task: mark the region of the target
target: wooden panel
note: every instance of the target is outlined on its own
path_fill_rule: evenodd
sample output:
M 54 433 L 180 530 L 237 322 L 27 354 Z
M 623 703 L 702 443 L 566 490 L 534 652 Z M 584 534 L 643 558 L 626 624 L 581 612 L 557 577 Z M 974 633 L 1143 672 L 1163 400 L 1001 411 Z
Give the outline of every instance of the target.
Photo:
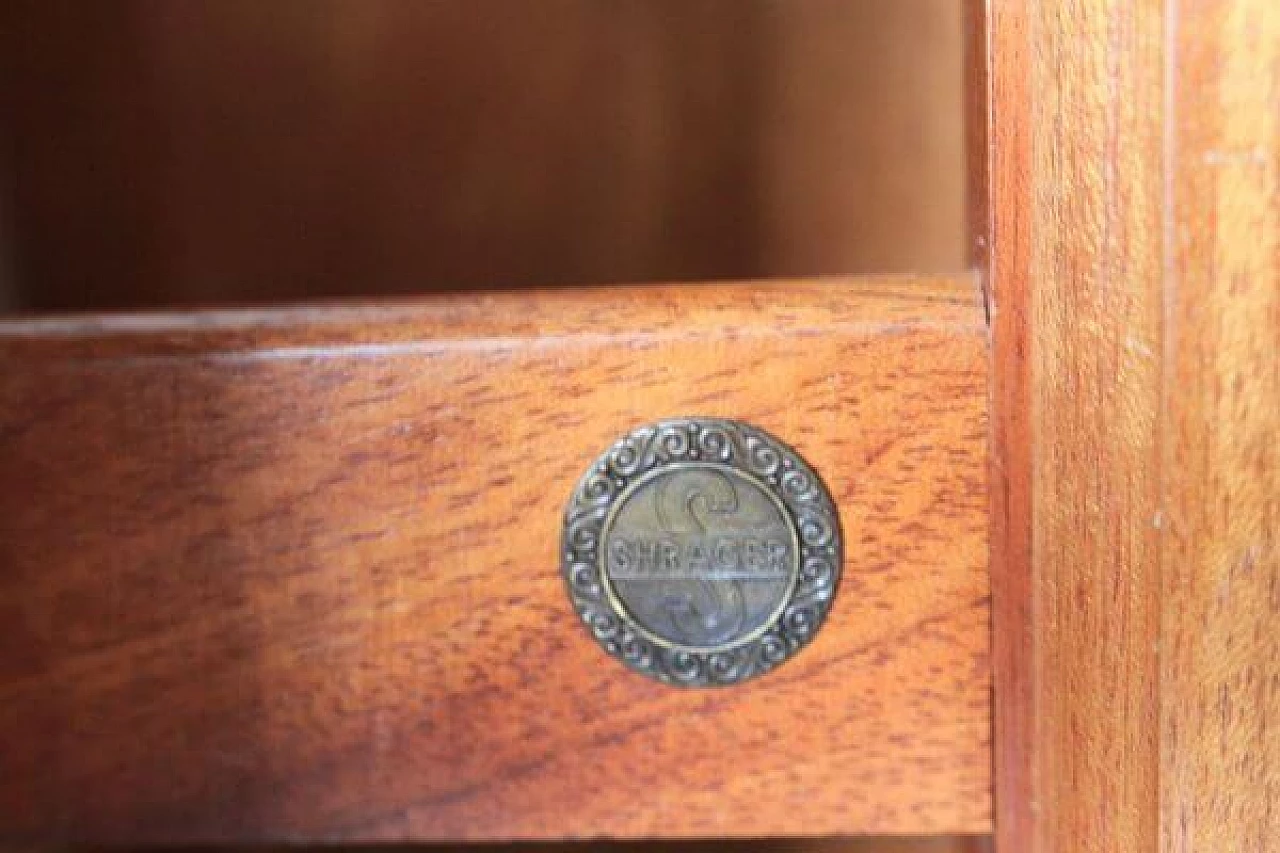
M 1156 643 L 1159 624 L 1158 543 L 1154 520 L 1159 498 L 1157 420 L 1160 390 L 1161 232 L 1162 15 L 1152 4 L 1089 1 L 1074 3 L 993 3 L 993 138 L 994 279 L 999 461 L 1006 483 L 997 511 L 1003 539 L 991 580 L 999 600 L 996 624 L 1001 755 L 1001 843 L 1007 850 L 1153 850 L 1157 769 Z
M 589 841 L 510 843 L 462 843 L 431 845 L 431 853 L 587 853 L 730 853 L 989 853 L 992 849 L 990 836 L 877 836 L 822 839 L 805 838 L 660 841 Z M 367 845 L 325 845 L 325 849 L 338 853 L 365 853 Z M 300 849 L 293 845 L 261 845 L 255 848 L 262 853 L 281 853 L 285 846 L 291 851 Z M 162 853 L 176 853 L 177 848 L 147 846 L 146 849 Z M 39 853 L 47 848 L 15 849 L 9 853 Z
M 220 0 L 214 4 L 127 0 L 91 5 L 65 0 L 10 0 L 0 6 L 0 133 L 11 131 L 0 153 L 0 193 L 12 193 L 19 292 L 29 308 L 204 304 L 450 289 L 965 268 L 960 7 L 954 0 L 900 0 L 891 4 L 842 0 L 432 0 Z
M 431 845 L 430 853 L 587 853 L 733 853 L 992 853 L 991 836 L 884 836 L 831 839 L 751 839 L 638 842 L 634 841 L 502 842 L 495 843 L 471 842 Z M 334 853 L 366 853 L 368 845 L 278 845 L 257 845 L 254 849 L 263 853 L 280 853 L 286 847 L 291 851 L 323 848 Z M 133 848 L 115 848 L 123 853 L 146 850 L 156 853 L 174 853 L 191 848 L 144 845 Z M 37 845 L 29 847 L 9 847 L 9 853 L 49 853 L 51 847 Z M 240 847 L 204 848 L 215 853 Z
M 1256 853 L 1275 849 L 1280 837 L 1280 523 L 1280 189 L 1280 9 L 1270 0 L 1220 0 L 1184 6 L 1174 29 L 1176 58 L 1170 155 L 1169 278 L 1166 284 L 1166 389 L 1162 529 L 1163 593 L 1161 656 L 1161 847 L 1167 851 L 1229 850 Z
M 986 836 L 930 836 L 926 837 L 883 837 L 828 839 L 780 839 L 701 841 L 673 841 L 638 844 L 634 842 L 591 842 L 590 853 L 991 853 L 991 839 Z M 521 853 L 521 846 L 460 844 L 442 848 L 439 853 Z M 572 843 L 541 845 L 530 849 L 530 853 L 583 853 L 584 844 Z
M 1022 0 L 980 2 L 986 17 L 981 59 L 985 73 L 970 70 L 970 77 L 983 83 L 985 98 L 971 103 L 971 123 L 982 122 L 988 147 L 987 167 L 973 177 L 986 180 L 987 194 L 971 202 L 971 208 L 987 215 L 986 253 L 975 251 L 978 262 L 986 261 L 984 284 L 992 342 L 991 554 L 993 717 L 995 737 L 993 747 L 996 848 L 1000 853 L 1037 851 L 1032 833 L 1042 807 L 1031 767 L 1035 749 L 1035 626 L 1032 621 L 1031 511 L 1032 451 L 1030 428 L 1030 348 L 1033 332 L 1030 322 L 1030 201 L 1032 194 L 1030 163 L 1030 38 L 1027 3 Z
M 993 560 L 999 845 L 1008 850 L 1269 850 L 1280 829 L 1274 808 L 1280 771 L 1273 722 L 1280 711 L 1280 662 L 1275 631 L 1279 574 L 1275 543 L 1279 488 L 1273 446 L 1280 424 L 1277 208 L 1278 14 L 1263 0 L 1157 5 L 1125 2 L 1027 3 L 991 3 L 989 27 L 991 165 L 997 469 Z
M 985 328 L 972 281 L 889 280 L 468 296 L 397 307 L 44 320 L 0 325 L 0 747 L 0 824 L 11 837 L 102 840 L 379 839 L 975 832 L 990 829 Z M 683 692 L 649 682 L 604 657 L 568 607 L 556 566 L 562 502 L 586 463 L 624 429 L 649 419 L 691 413 L 747 418 L 793 443 L 823 474 L 839 505 L 850 552 L 835 610 L 814 645 L 774 675 L 725 691 Z
M 1011 850 L 1154 849 L 1157 738 L 1155 661 L 1159 611 L 1155 517 L 1159 487 L 1155 421 L 1159 400 L 1160 227 L 1161 16 L 1148 5 L 1086 2 L 1035 6 L 1026 14 L 997 18 L 996 73 L 1030 79 L 998 84 L 994 137 L 996 171 L 995 291 L 998 316 L 1011 309 L 997 329 L 997 370 L 1005 374 L 1000 412 L 1019 410 L 1002 428 L 1003 443 L 1028 442 L 1002 461 L 1011 485 L 1008 547 L 992 583 L 1031 598 L 1001 606 L 996 631 L 1001 643 L 1022 643 L 1021 617 L 1030 620 L 1030 696 L 1022 695 L 1024 671 L 1013 669 L 997 688 L 1001 703 L 1031 700 L 1030 727 L 1023 709 L 1011 708 L 1000 735 L 1018 739 L 1008 747 L 1028 749 L 1030 790 L 1003 789 L 1008 806 L 1035 816 L 1034 826 L 1009 825 L 1002 841 Z M 1001 126 L 1024 122 L 1027 134 L 1002 139 Z M 1023 25 L 1038 34 L 1027 50 L 1019 50 Z M 1029 331 L 1008 333 L 1011 323 L 1026 323 Z M 998 652 L 1002 664 L 1023 649 Z M 1002 769 L 1021 760 L 1014 754 L 1001 763 Z

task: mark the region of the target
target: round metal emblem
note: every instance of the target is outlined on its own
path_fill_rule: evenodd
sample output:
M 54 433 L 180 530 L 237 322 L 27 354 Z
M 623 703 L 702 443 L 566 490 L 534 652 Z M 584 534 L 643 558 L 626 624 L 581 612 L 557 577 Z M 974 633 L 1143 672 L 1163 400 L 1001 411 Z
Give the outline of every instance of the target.
M 583 622 L 604 649 L 634 669 L 666 683 L 691 687 L 736 683 L 772 669 L 809 641 L 827 615 L 838 585 L 842 558 L 840 530 L 834 502 L 816 474 L 796 453 L 766 432 L 737 421 L 690 418 L 664 421 L 638 428 L 616 442 L 587 471 L 572 494 L 563 523 L 562 567 L 571 598 Z

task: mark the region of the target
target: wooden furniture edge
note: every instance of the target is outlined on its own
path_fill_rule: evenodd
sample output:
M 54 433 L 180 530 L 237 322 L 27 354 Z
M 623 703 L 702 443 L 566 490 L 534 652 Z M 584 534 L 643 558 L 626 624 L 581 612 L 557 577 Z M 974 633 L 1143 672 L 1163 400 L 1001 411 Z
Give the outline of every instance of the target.
M 1280 713 L 1280 659 L 1275 638 L 1277 467 L 1266 437 L 1279 429 L 1277 286 L 1277 46 L 1280 14 L 1264 0 L 1220 0 L 1210 3 L 1034 3 L 1023 0 L 985 0 L 991 254 L 987 270 L 993 334 L 993 588 L 997 842 L 1000 851 L 1265 849 L 1277 836 L 1278 757 L 1267 724 Z
M 8 814 L 33 813 L 26 837 L 130 840 L 551 838 L 600 834 L 633 837 L 819 832 L 988 832 L 990 825 L 985 471 L 987 332 L 973 276 L 919 280 L 901 278 L 502 294 L 396 305 L 10 320 L 0 330 L 7 442 L 4 535 L 17 575 L 4 578 L 5 643 L 16 651 L 0 689 L 0 732 L 37 734 L 0 751 L 20 764 L 0 799 Z M 607 661 L 566 610 L 559 578 L 540 570 L 501 587 L 491 568 L 519 566 L 518 554 L 552 555 L 563 494 L 593 454 L 638 420 L 696 412 L 744 417 L 794 441 L 827 476 L 859 541 L 847 566 L 851 585 L 815 646 L 768 680 L 713 694 L 671 693 Z M 675 816 L 636 799 L 629 780 L 655 761 L 619 766 L 632 749 L 687 762 L 658 788 L 686 800 Z M 436 720 L 390 711 L 415 695 L 401 660 L 414 661 L 444 693 Z M 462 537 L 477 547 L 435 570 L 444 586 L 414 586 L 415 565 Z M 756 753 L 734 759 L 739 775 L 693 783 L 737 739 L 763 738 Z M 614 732 L 587 703 L 553 700 L 555 684 L 604 700 L 626 726 Z M 249 731 L 236 727 L 244 666 L 265 714 Z M 524 632 L 535 650 L 568 656 L 549 670 L 529 667 L 506 650 Z M 117 737 L 125 726 L 146 734 L 146 746 L 187 744 L 163 766 Z M 467 626 L 468 647 L 422 633 L 426 615 Z M 568 811 L 562 786 L 587 778 L 586 760 L 604 776 Z M 775 728 L 767 709 L 777 703 L 804 709 L 808 726 Z M 442 596 L 511 602 L 479 617 Z M 363 659 L 376 665 L 343 689 L 331 683 Z M 524 694 L 528 723 L 521 722 L 497 699 Z M 716 720 L 709 732 L 682 732 L 678 720 Z M 454 780 L 424 776 L 432 761 L 454 767 Z M 527 452 L 535 456 L 538 483 L 519 472 Z M 486 514 L 484 496 L 500 494 L 501 519 Z M 217 785 L 226 799 L 211 806 L 201 785 Z M 442 512 L 441 530 L 418 516 L 433 506 Z M 487 733 L 514 732 L 504 754 Z M 211 747 L 188 737 L 202 718 Z M 463 726 L 464 710 L 489 724 L 473 731 Z M 294 708 L 271 695 L 311 697 Z M 55 612 L 75 630 L 51 631 Z

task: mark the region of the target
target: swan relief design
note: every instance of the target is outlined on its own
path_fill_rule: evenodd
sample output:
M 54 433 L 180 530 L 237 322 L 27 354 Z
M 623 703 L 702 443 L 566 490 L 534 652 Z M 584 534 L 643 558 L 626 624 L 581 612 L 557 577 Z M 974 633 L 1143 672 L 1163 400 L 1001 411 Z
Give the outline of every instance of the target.
M 764 431 L 740 421 L 711 418 L 679 418 L 635 427 L 597 457 L 580 479 L 565 510 L 560 568 L 580 621 L 605 651 L 632 669 L 669 684 L 690 687 L 734 684 L 772 670 L 808 644 L 828 614 L 840 575 L 842 544 L 835 504 L 816 473 L 795 451 Z
M 703 648 L 722 647 L 756 628 L 773 610 L 786 591 L 794 550 L 787 536 L 786 518 L 761 490 L 744 479 L 710 467 L 693 466 L 663 472 L 641 486 L 618 519 L 606 547 L 608 574 L 620 597 L 653 633 L 682 646 Z
M 664 595 L 664 604 L 676 633 L 690 641 L 717 644 L 725 642 L 741 631 L 746 616 L 742 580 L 733 579 L 720 583 L 713 582 L 705 574 L 693 581 L 673 580 Z M 701 539 L 708 533 L 703 518 L 708 515 L 727 516 L 739 510 L 738 493 L 726 475 L 711 471 L 699 471 L 680 478 L 668 478 L 660 483 L 654 495 L 656 513 L 661 530 L 669 535 L 690 534 Z M 697 543 L 689 547 L 690 556 L 713 554 L 719 549 Z

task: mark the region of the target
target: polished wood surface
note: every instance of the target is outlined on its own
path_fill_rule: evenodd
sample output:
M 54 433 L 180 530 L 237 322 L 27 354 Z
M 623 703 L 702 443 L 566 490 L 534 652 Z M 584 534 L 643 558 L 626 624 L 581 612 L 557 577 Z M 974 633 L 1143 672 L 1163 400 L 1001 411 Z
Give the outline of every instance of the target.
M 934 836 L 882 837 L 827 839 L 779 839 L 653 842 L 638 844 L 630 842 L 617 843 L 594 841 L 588 844 L 574 843 L 528 846 L 462 844 L 435 849 L 445 853 L 572 853 L 578 853 L 589 848 L 592 853 L 992 853 L 991 839 L 987 836 Z
M 1030 5 L 1020 0 L 981 3 L 986 18 L 981 50 L 971 50 L 969 64 L 981 64 L 982 70 L 970 70 L 970 79 L 982 83 L 984 98 L 972 100 L 970 122 L 983 124 L 984 132 L 970 132 L 987 143 L 988 163 L 978 172 L 986 181 L 987 197 L 978 196 L 970 205 L 987 216 L 987 230 L 976 235 L 984 245 L 974 251 L 980 265 L 985 260 L 983 282 L 992 342 L 991 483 L 991 542 L 990 565 L 993 629 L 992 635 L 994 804 L 997 851 L 1034 851 L 1035 818 L 1043 807 L 1032 764 L 1036 748 L 1034 692 L 1036 671 L 1031 552 L 1032 475 L 1030 347 L 1033 335 L 1030 307 L 1032 174 L 1031 170 Z
M 220 0 L 216 2 L 13 0 L 0 5 L 0 206 L 11 214 L 15 302 L 30 309 L 199 305 L 523 286 L 965 269 L 961 6 L 952 0 L 539 0 L 533 3 L 498 0 Z
M 1158 420 L 1161 393 L 1163 17 L 1158 6 L 1087 1 L 1073 4 L 994 3 L 993 53 L 995 97 L 992 110 L 997 447 L 1006 490 L 1001 508 L 1002 549 L 993 566 L 1000 757 L 1001 817 L 997 849 L 1039 851 L 1157 849 L 1159 549 L 1155 524 L 1160 492 Z
M 987 340 L 976 287 L 971 280 L 879 279 L 476 295 L 381 307 L 31 319 L 0 324 L 0 612 L 0 825 L 9 837 L 58 840 L 438 839 L 984 832 L 990 828 L 986 439 Z M 813 645 L 776 673 L 728 691 L 682 692 L 631 674 L 601 653 L 568 607 L 556 560 L 562 503 L 585 465 L 620 432 L 647 419 L 691 413 L 745 418 L 790 441 L 822 473 L 838 503 L 848 544 L 844 581 L 830 618 Z
M 1161 843 L 1169 853 L 1215 850 L 1264 852 L 1280 843 L 1280 533 L 1280 8 L 1265 0 L 1186 4 L 1173 31 L 1177 74 L 1171 94 L 1170 185 L 1166 301 L 1162 535 L 1161 724 Z
M 1277 652 L 1277 471 L 1273 444 L 1280 427 L 1277 243 L 1277 118 L 1280 114 L 1280 12 L 1263 0 L 1151 4 L 1095 2 L 990 4 L 991 135 L 996 469 L 993 566 L 999 850 L 1269 851 L 1280 834 L 1280 764 L 1273 724 L 1280 712 L 1280 656 Z

